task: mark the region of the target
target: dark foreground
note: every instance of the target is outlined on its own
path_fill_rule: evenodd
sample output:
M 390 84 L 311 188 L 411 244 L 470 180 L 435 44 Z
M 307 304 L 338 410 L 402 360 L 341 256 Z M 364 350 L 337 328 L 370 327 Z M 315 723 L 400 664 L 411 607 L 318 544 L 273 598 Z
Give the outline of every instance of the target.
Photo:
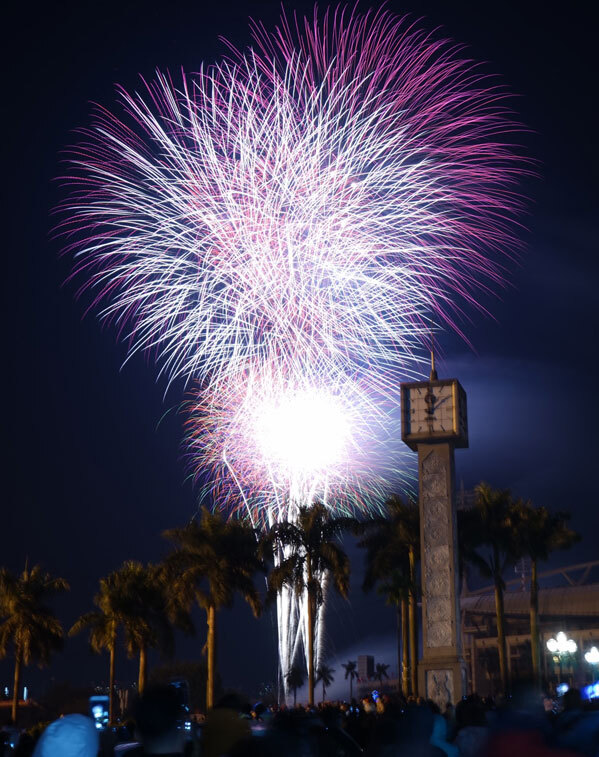
M 315 708 L 271 709 L 258 704 L 253 710 L 234 696 L 225 697 L 201 724 L 192 724 L 191 729 L 183 727 L 177 705 L 166 688 L 159 687 L 148 692 L 136 705 L 129 725 L 97 732 L 91 720 L 76 714 L 52 723 L 43 733 L 3 731 L 0 743 L 0 757 L 141 757 L 149 754 L 239 757 L 309 756 L 356 757 L 360 755 L 426 757 L 565 757 L 572 754 L 599 757 L 599 703 L 581 701 L 579 693 L 572 689 L 559 701 L 548 699 L 523 688 L 499 706 L 473 695 L 443 713 L 431 702 L 410 702 L 398 697 L 384 697 L 377 702 L 328 703 Z

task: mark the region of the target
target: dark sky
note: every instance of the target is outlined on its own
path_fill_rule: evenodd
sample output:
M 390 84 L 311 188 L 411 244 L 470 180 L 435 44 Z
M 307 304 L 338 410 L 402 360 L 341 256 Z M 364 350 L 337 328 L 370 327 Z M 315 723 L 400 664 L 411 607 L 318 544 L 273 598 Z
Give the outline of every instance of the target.
M 181 420 L 174 412 L 161 416 L 181 399 L 179 386 L 164 399 L 164 384 L 156 383 L 154 368 L 138 357 L 121 369 L 126 350 L 74 298 L 74 286 L 64 285 L 70 261 L 59 258 L 59 246 L 49 238 L 50 212 L 62 196 L 56 181 L 61 151 L 73 140 L 72 130 L 87 122 L 91 101 L 112 104 L 115 82 L 132 89 L 157 67 L 192 71 L 223 54 L 222 34 L 241 46 L 248 41 L 247 18 L 252 15 L 272 27 L 281 7 L 275 2 L 162 2 L 110 2 L 12 3 L 3 19 L 4 76 L 3 109 L 4 266 L 5 448 L 3 477 L 4 513 L 0 530 L 0 564 L 21 570 L 26 558 L 71 581 L 72 593 L 56 604 L 66 625 L 89 608 L 99 579 L 126 559 L 158 560 L 165 552 L 161 531 L 186 522 L 196 509 L 196 494 L 186 479 L 180 456 Z M 474 313 L 464 328 L 474 351 L 452 334 L 441 335 L 441 375 L 459 377 L 469 396 L 470 450 L 457 452 L 458 477 L 468 487 L 483 479 L 553 508 L 569 509 L 584 541 L 568 554 L 555 555 L 555 565 L 599 558 L 599 510 L 596 485 L 599 378 L 597 371 L 597 196 L 596 42 L 589 3 L 572 2 L 553 12 L 546 2 L 455 0 L 389 2 L 388 7 L 399 14 L 410 13 L 468 46 L 473 58 L 486 61 L 516 95 L 516 111 L 533 132 L 526 137 L 526 149 L 539 163 L 539 177 L 523 187 L 532 200 L 523 237 L 528 248 L 501 298 L 484 301 L 496 320 Z M 241 604 L 220 616 L 220 665 L 226 684 L 248 687 L 275 676 L 275 634 L 270 616 L 256 623 Z M 390 637 L 394 615 L 375 597 L 362 597 L 360 559 L 356 556 L 351 604 L 334 602 L 329 618 L 331 655 L 375 651 L 373 637 Z M 107 659 L 89 656 L 84 639 L 72 641 L 47 672 L 25 675 L 37 693 L 52 677 L 81 683 L 106 677 Z M 179 657 L 198 658 L 203 642 L 203 618 L 199 616 L 200 638 L 180 644 Z M 117 677 L 133 678 L 136 666 L 121 660 Z M 0 685 L 9 685 L 11 665 L 0 663 Z M 310 11 L 312 3 L 285 3 L 286 7 Z

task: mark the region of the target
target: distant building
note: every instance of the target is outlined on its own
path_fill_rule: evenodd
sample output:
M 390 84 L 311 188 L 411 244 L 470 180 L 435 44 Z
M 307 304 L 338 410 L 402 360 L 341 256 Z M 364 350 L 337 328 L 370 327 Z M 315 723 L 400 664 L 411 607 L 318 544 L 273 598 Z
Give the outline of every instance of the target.
M 355 690 L 357 697 L 361 698 L 365 696 L 369 696 L 374 689 L 381 693 L 392 693 L 398 690 L 400 683 L 396 675 L 396 669 L 389 667 L 387 672 L 388 678 L 383 678 L 382 684 L 376 677 L 375 668 L 375 658 L 371 655 L 361 655 L 357 657 L 358 673 Z
M 366 681 L 370 679 L 374 676 L 374 656 L 368 655 L 359 655 L 357 659 L 357 665 L 358 679 L 361 681 Z
M 541 673 L 546 684 L 555 686 L 560 681 L 580 688 L 596 680 L 598 671 L 585 661 L 584 654 L 593 646 L 599 645 L 599 561 L 595 561 L 543 572 L 539 576 L 539 625 L 541 644 Z M 495 695 L 500 689 L 495 599 L 493 587 L 469 591 L 464 580 L 460 600 L 464 656 L 469 668 L 469 689 L 483 695 Z M 532 666 L 530 631 L 530 575 L 524 564 L 520 577 L 507 582 L 504 603 L 507 662 L 510 678 L 514 680 L 531 678 Z M 577 653 L 558 659 L 547 651 L 547 641 L 561 631 L 577 643 Z

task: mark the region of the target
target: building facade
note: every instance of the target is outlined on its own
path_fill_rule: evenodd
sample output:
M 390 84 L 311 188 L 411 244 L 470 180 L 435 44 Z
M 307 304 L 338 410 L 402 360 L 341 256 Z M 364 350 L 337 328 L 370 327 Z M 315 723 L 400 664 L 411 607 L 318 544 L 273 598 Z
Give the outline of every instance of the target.
M 597 667 L 586 662 L 584 655 L 593 646 L 599 647 L 599 560 L 545 572 L 539 575 L 539 624 L 541 640 L 542 672 L 546 686 L 551 688 L 562 682 L 581 688 L 599 678 Z M 476 692 L 483 696 L 493 696 L 500 691 L 496 613 L 493 587 L 469 591 L 464 581 L 460 600 L 464 655 L 468 668 L 468 690 Z M 529 679 L 532 675 L 530 624 L 530 584 L 524 567 L 520 577 L 506 583 L 504 599 L 508 671 L 511 681 Z M 577 644 L 576 653 L 551 654 L 546 643 L 562 631 Z

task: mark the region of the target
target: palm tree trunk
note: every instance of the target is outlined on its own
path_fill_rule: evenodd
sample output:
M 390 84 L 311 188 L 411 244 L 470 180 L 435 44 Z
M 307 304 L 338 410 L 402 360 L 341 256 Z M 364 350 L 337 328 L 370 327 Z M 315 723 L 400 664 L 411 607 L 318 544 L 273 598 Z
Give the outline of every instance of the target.
M 504 605 L 503 588 L 499 580 L 495 580 L 495 599 L 497 624 L 498 646 L 500 676 L 502 689 L 502 693 L 507 693 L 508 689 L 505 631 L 504 624 Z
M 207 623 L 208 627 L 207 640 L 207 679 L 206 706 L 209 711 L 214 705 L 214 689 L 215 667 L 215 606 L 209 605 L 207 612 Z
M 326 695 L 326 692 L 324 680 L 323 681 L 323 695 L 322 702 L 324 703 Z
M 409 637 L 408 614 L 408 604 L 407 600 L 404 596 L 401 601 L 402 644 L 402 685 L 404 697 L 409 695 L 410 676 L 409 665 Z
M 411 676 L 411 692 L 414 696 L 418 696 L 417 669 L 417 629 L 416 606 L 415 579 L 415 557 L 414 548 L 410 546 L 409 552 L 410 591 L 409 594 L 409 612 L 410 650 L 411 666 L 410 670 Z
M 140 650 L 139 666 L 138 687 L 139 695 L 143 694 L 145 687 L 147 675 L 147 651 L 145 647 L 142 647 Z
M 294 693 L 294 709 L 296 706 L 297 688 L 298 687 L 294 687 L 293 691 Z
M 309 706 L 314 706 L 314 688 L 315 684 L 314 667 L 314 654 L 313 631 L 313 617 L 312 598 L 308 596 L 307 608 L 308 636 L 308 671 L 309 697 L 308 702 Z
M 402 628 L 401 605 L 401 601 L 396 605 L 397 627 L 397 649 L 398 671 L 398 693 L 403 694 L 402 685 L 402 664 L 401 648 Z
M 533 675 L 533 680 L 537 688 L 540 684 L 540 649 L 538 619 L 538 593 L 537 560 L 533 558 L 531 568 L 530 610 L 531 647 Z
M 350 705 L 353 698 L 353 675 L 350 674 L 349 679 L 350 677 L 350 699 L 349 697 Z
M 309 706 L 314 706 L 314 626 L 313 617 L 312 576 L 312 569 L 310 561 L 308 557 L 307 562 L 307 602 L 308 646 L 308 673 L 309 695 Z
M 110 649 L 109 674 L 109 723 L 111 726 L 114 722 L 114 691 L 115 669 L 115 661 L 116 639 L 113 639 Z
M 13 685 L 13 694 L 11 714 L 13 726 L 17 724 L 17 720 L 19 697 L 19 693 L 22 663 L 20 651 L 17 651 L 15 657 L 15 663 Z

